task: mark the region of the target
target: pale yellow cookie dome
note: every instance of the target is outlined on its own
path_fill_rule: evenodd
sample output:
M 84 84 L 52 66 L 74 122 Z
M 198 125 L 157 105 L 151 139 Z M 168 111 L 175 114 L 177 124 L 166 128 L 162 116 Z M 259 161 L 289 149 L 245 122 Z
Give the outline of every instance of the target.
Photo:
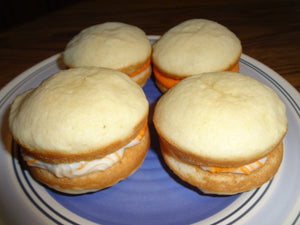
M 87 28 L 83 30 L 72 39 L 67 45 L 63 54 L 63 60 L 68 66 L 73 67 L 91 66 L 113 68 L 111 69 L 122 70 L 122 72 L 126 72 L 132 68 L 138 67 L 145 63 L 150 56 L 152 48 L 149 40 L 143 30 L 135 26 L 119 22 L 105 22 L 107 23 L 98 24 Z
M 87 154 L 104 149 L 111 149 L 104 154 L 112 152 L 129 143 L 132 139 L 136 137 L 146 122 L 148 113 L 148 102 L 142 89 L 126 75 L 122 73 L 111 69 L 97 68 L 77 68 L 75 69 L 63 70 L 45 80 L 37 87 L 17 96 L 11 107 L 9 122 L 10 128 L 15 139 L 27 149 L 42 155 L 69 154 L 78 155 L 83 154 Z
M 224 26 L 216 22 L 205 19 L 192 19 L 183 22 L 170 29 L 154 44 L 152 57 L 154 65 L 162 72 L 170 77 L 179 78 L 185 77 L 205 72 L 213 72 L 226 70 L 230 70 L 239 60 L 242 50 L 241 43 L 237 36 L 234 33 Z
M 160 137 L 166 141 L 175 151 L 181 158 L 202 164 L 211 164 L 220 166 L 241 165 L 257 160 L 269 153 L 281 142 L 287 131 L 287 118 L 285 105 L 274 91 L 269 87 L 251 77 L 237 73 L 229 72 L 218 72 L 214 73 L 206 73 L 189 77 L 185 79 L 170 89 L 158 102 L 155 109 L 154 118 L 154 123 Z

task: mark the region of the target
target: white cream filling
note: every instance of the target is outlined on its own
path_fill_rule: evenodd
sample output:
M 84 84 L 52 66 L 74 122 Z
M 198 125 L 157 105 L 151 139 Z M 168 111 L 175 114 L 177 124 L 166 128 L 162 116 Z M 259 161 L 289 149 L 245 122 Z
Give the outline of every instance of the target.
M 71 178 L 73 177 L 82 176 L 90 173 L 99 171 L 103 171 L 109 168 L 122 159 L 124 153 L 124 149 L 131 147 L 139 143 L 139 140 L 134 139 L 127 145 L 113 153 L 110 154 L 100 159 L 96 159 L 91 161 L 83 161 L 71 163 L 54 164 L 41 161 L 34 158 L 23 153 L 23 157 L 29 166 L 37 167 L 51 171 L 56 176 L 60 178 L 65 177 Z
M 264 165 L 268 158 L 268 156 L 265 157 L 255 162 L 239 167 L 226 167 L 222 168 L 222 167 L 205 166 L 201 166 L 202 169 L 206 171 L 215 172 L 215 173 L 226 172 L 242 174 L 248 174 Z

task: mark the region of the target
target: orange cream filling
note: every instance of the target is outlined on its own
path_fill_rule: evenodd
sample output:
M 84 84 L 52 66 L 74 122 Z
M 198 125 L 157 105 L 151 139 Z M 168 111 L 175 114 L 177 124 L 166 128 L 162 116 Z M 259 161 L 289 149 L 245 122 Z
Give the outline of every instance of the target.
M 23 156 L 25 160 L 29 166 L 33 166 L 49 170 L 58 177 L 75 177 L 85 175 L 89 173 L 99 171 L 103 171 L 107 169 L 113 165 L 121 160 L 123 156 L 125 148 L 131 147 L 139 143 L 144 136 L 146 132 L 148 125 L 148 121 L 146 121 L 145 125 L 135 139 L 130 142 L 129 144 L 118 150 L 100 159 L 89 161 L 83 161 L 71 163 L 53 164 L 40 161 L 25 154 Z
M 183 79 L 178 79 L 170 77 L 169 77 L 165 75 L 155 67 L 155 64 L 153 67 L 153 70 L 155 77 L 162 85 L 168 89 L 169 89 L 175 85 Z M 239 63 L 238 63 L 234 65 L 229 71 L 233 72 L 237 72 L 239 68 Z
M 145 64 L 143 66 L 136 70 L 132 73 L 127 76 L 132 77 L 133 77 L 137 75 L 147 69 L 151 62 L 151 58 L 149 58 Z
M 146 132 L 148 125 L 148 119 L 147 119 L 142 129 L 135 139 L 139 141 L 143 138 Z

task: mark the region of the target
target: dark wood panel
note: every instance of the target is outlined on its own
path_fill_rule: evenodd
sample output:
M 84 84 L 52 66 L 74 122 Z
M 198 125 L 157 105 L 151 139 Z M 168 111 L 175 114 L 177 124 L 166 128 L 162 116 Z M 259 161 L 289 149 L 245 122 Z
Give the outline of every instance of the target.
M 19 25 L 37 18 L 44 15 L 48 13 L 65 7 L 79 1 L 77 0 L 25 0 L 27 1 L 19 0 L 10 0 L 8 1 L 4 1 L 1 3 L 0 18 L 0 31 L 6 30 L 14 26 Z
M 26 69 L 44 59 L 62 51 L 69 40 L 82 29 L 91 25 L 108 21 L 119 21 L 132 24 L 140 27 L 148 34 L 162 34 L 171 27 L 185 20 L 193 18 L 205 18 L 217 21 L 235 32 L 242 42 L 244 53 L 258 60 L 272 68 L 286 79 L 299 91 L 300 85 L 300 2 L 296 0 L 226 0 L 195 1 L 189 0 L 182 1 L 176 0 L 169 0 L 161 1 L 157 0 L 147 1 L 136 0 L 130 1 L 111 0 L 105 1 L 87 0 L 89 1 L 80 1 L 58 10 L 50 12 L 35 20 L 13 28 L 5 32 L 0 33 L 0 59 L 1 77 L 0 82 L 1 88 L 14 77 Z

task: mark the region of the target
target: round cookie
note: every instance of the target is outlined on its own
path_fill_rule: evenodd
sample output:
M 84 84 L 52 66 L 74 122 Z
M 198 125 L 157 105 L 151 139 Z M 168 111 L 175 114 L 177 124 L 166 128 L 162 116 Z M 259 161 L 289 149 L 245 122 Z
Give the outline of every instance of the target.
M 135 26 L 118 22 L 108 22 L 92 26 L 85 29 L 73 37 L 67 45 L 62 55 L 64 63 L 69 67 L 87 67 L 87 66 L 111 68 L 125 73 L 141 86 L 143 86 L 151 75 L 152 69 L 150 64 L 152 48 L 150 42 L 144 32 L 139 28 Z
M 148 102 L 141 87 L 134 82 L 125 74 L 115 70 L 95 67 L 93 68 L 77 68 L 61 71 L 44 80 L 37 88 L 31 89 L 16 97 L 11 107 L 9 118 L 9 126 L 14 139 L 22 146 L 24 157 L 37 179 L 61 191 L 71 192 L 80 190 L 80 193 L 103 188 L 119 181 L 134 172 L 142 162 L 147 152 L 150 142 L 150 138 L 147 130 Z M 40 174 L 50 174 L 51 181 L 47 182 L 46 175 Z M 64 180 L 68 180 L 68 186 L 64 186 Z M 112 177 L 110 170 L 117 173 Z M 104 168 L 97 164 L 106 164 Z M 104 182 L 110 178 L 111 182 Z M 96 179 L 102 177 L 103 181 Z M 80 179 L 79 183 L 74 180 Z M 123 173 L 118 170 L 127 171 Z
M 205 72 L 228 71 L 234 71 L 238 72 L 238 64 L 242 49 L 240 41 L 234 33 L 222 25 L 216 22 L 204 19 L 192 19 L 181 23 L 167 31 L 153 46 L 153 50 L 152 57 L 154 74 L 156 78 L 156 82 L 161 91 L 165 92 L 181 80 L 189 76 Z
M 273 171 L 273 173 L 266 172 L 261 175 L 261 184 L 269 180 L 276 172 L 280 164 L 282 156 L 282 150 L 275 151 L 282 148 L 282 142 L 287 130 L 287 122 L 286 109 L 284 104 L 273 90 L 262 83 L 248 76 L 231 72 L 218 72 L 214 73 L 204 73 L 186 78 L 163 95 L 156 105 L 153 120 L 160 139 L 161 146 L 167 163 L 178 176 L 183 170 L 173 165 L 186 164 L 193 168 L 195 178 L 200 175 L 197 171 L 204 171 L 207 176 L 211 175 L 222 177 L 228 174 L 233 174 L 244 179 L 257 169 L 249 169 L 253 163 L 259 164 L 261 168 L 271 164 L 270 168 L 261 171 Z M 208 189 L 200 183 L 199 188 L 205 191 L 214 193 L 214 189 Z M 228 189 L 224 188 L 223 193 L 230 193 L 231 186 L 227 185 Z M 276 160 L 271 160 L 271 154 L 276 155 Z M 211 186 L 220 184 L 211 182 Z M 247 170 L 246 174 L 238 172 Z M 277 161 L 273 163 L 266 163 L 270 161 Z M 189 180 L 193 178 L 185 178 Z

